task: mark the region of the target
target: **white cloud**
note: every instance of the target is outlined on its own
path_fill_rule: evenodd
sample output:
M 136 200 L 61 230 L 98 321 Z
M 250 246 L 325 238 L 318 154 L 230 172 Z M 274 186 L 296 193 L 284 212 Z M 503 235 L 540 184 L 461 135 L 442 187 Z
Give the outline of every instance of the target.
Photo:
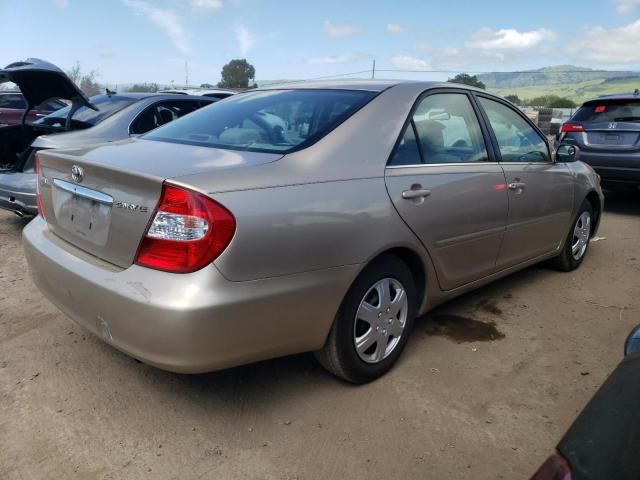
M 60 9 L 64 9 L 68 7 L 69 3 L 69 0 L 53 0 L 53 2 L 54 6 Z
M 215 10 L 220 9 L 223 5 L 223 0 L 191 0 L 190 4 L 193 8 L 200 9 L 211 10 Z
M 391 58 L 390 61 L 394 68 L 402 70 L 427 70 L 431 69 L 431 65 L 425 61 L 414 57 L 403 55 L 398 55 Z
M 326 19 L 323 29 L 325 34 L 332 37 L 344 37 L 356 35 L 362 31 L 360 27 L 349 25 L 336 25 Z
M 483 28 L 468 39 L 465 43 L 465 47 L 469 48 L 486 50 L 499 49 L 510 49 L 519 50 L 531 48 L 537 46 L 546 41 L 553 40 L 558 37 L 553 31 L 543 28 L 524 32 L 520 32 L 514 29 L 507 29 L 493 30 L 489 28 Z
M 640 0 L 612 0 L 616 5 L 616 9 L 619 14 L 625 14 L 629 13 L 634 10 L 636 6 L 640 5 Z
M 238 42 L 240 52 L 243 56 L 247 54 L 255 45 L 255 40 L 253 35 L 249 29 L 245 25 L 240 25 L 236 26 L 233 30 L 235 35 Z
M 584 59 L 601 63 L 618 64 L 634 64 L 640 61 L 640 50 L 636 47 L 640 41 L 640 19 L 626 26 L 608 30 L 602 27 L 591 28 L 580 35 L 576 35 L 570 43 L 568 49 L 569 53 L 576 55 Z
M 388 33 L 397 34 L 402 34 L 407 32 L 407 28 L 401 25 L 397 24 L 389 23 L 391 24 L 387 24 L 386 29 Z
M 321 65 L 345 63 L 355 60 L 356 56 L 352 54 L 343 54 L 339 55 L 329 55 L 325 56 L 313 57 L 306 59 L 306 64 L 317 65 Z
M 125 5 L 134 10 L 137 14 L 146 18 L 158 27 L 165 31 L 167 35 L 177 50 L 184 54 L 189 54 L 191 50 L 190 43 L 183 26 L 182 18 L 172 10 L 155 6 L 143 0 L 121 0 Z

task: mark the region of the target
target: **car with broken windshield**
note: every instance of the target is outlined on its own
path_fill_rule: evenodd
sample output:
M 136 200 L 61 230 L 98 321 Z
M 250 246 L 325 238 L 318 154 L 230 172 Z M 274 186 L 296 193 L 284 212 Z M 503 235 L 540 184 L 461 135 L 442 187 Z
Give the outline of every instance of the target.
M 482 90 L 442 83 L 385 81 L 313 82 L 242 92 L 139 137 L 106 144 L 37 153 L 39 215 L 23 232 L 26 257 L 36 286 L 64 313 L 111 345 L 151 365 L 177 372 L 204 372 L 311 350 L 328 370 L 350 382 L 363 383 L 381 376 L 397 361 L 410 336 L 414 319 L 442 302 L 528 266 L 545 261 L 568 272 L 581 266 L 599 222 L 604 198 L 594 169 L 578 160 L 579 149 L 570 144 L 551 149 L 545 136 L 514 105 Z

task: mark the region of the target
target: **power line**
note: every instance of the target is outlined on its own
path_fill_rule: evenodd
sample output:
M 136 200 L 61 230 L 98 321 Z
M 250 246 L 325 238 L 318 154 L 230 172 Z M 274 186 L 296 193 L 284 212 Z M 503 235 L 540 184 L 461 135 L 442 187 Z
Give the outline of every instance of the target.
M 270 85 L 276 85 L 280 83 L 286 84 L 299 83 L 336 78 L 346 77 L 355 75 L 368 74 L 374 78 L 376 73 L 380 72 L 401 73 L 425 73 L 468 74 L 492 74 L 496 75 L 505 74 L 518 74 L 541 75 L 560 73 L 606 73 L 635 74 L 640 76 L 640 72 L 629 70 L 557 70 L 547 71 L 531 70 L 509 71 L 485 71 L 463 70 L 421 69 L 422 70 L 402 69 L 384 69 L 376 68 L 375 59 L 371 69 L 352 72 L 320 76 L 306 79 L 292 80 L 281 82 L 277 82 Z
M 455 74 L 463 73 L 486 74 L 533 74 L 544 75 L 556 73 L 633 73 L 640 74 L 639 72 L 628 70 L 559 70 L 543 71 L 535 70 L 513 71 L 488 71 L 466 70 L 421 70 L 399 69 L 378 69 L 375 71 L 387 72 L 410 73 L 457 73 Z

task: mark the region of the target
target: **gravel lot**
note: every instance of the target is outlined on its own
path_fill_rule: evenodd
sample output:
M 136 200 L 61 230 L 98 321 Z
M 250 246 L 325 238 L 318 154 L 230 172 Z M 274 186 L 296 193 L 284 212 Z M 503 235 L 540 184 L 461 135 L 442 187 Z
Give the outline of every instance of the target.
M 403 358 L 390 374 L 369 386 L 355 387 L 337 381 L 319 368 L 310 355 L 301 355 L 206 375 L 182 376 L 161 371 L 135 361 L 99 341 L 70 322 L 35 291 L 26 270 L 19 235 L 26 221 L 4 212 L 0 217 L 0 479 L 17 479 L 305 479 L 472 478 L 477 479 L 528 478 L 549 453 L 579 411 L 620 359 L 626 333 L 640 321 L 640 194 L 618 194 L 609 198 L 599 235 L 607 239 L 593 243 L 584 264 L 576 273 L 562 274 L 541 267 L 531 268 L 449 303 L 418 322 Z

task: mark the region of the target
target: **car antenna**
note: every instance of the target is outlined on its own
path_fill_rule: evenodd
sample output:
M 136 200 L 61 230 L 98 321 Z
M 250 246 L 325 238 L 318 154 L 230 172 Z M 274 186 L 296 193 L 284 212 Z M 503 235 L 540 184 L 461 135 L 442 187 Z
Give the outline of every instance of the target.
M 106 95 L 110 97 L 111 96 L 117 93 L 117 92 L 109 90 L 108 88 L 105 88 L 106 92 Z

